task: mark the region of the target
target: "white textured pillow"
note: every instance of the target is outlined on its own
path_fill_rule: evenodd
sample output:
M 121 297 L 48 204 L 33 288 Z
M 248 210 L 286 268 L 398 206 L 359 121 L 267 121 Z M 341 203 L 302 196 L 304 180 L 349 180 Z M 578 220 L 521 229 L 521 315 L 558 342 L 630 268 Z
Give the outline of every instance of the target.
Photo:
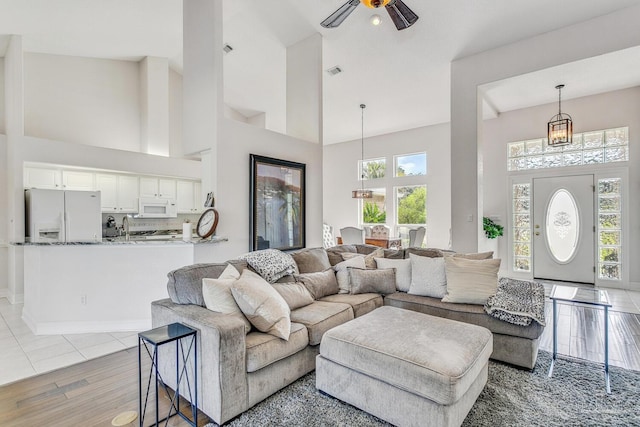
M 501 261 L 500 259 L 494 259 L 476 260 L 457 257 L 445 257 L 447 281 L 447 292 L 442 301 L 452 303 L 485 304 L 490 296 L 494 295 L 497 291 L 497 287 L 498 279 L 497 275 Z
M 281 295 L 288 305 L 291 310 L 306 306 L 314 302 L 314 298 L 307 288 L 301 283 L 276 283 L 272 285 L 277 292 Z
M 356 256 L 351 258 L 337 264 L 333 267 L 336 272 L 336 277 L 339 288 L 339 294 L 348 294 L 350 291 L 350 277 L 348 267 L 352 267 L 356 268 L 365 269 L 366 267 L 365 260 L 364 256 Z
M 251 323 L 246 318 L 235 301 L 231 292 L 231 287 L 240 274 L 234 266 L 228 265 L 222 273 L 217 279 L 207 278 L 203 278 L 202 293 L 206 308 L 213 311 L 228 314 L 236 315 L 244 321 L 245 325 L 245 333 L 249 333 L 251 327 Z
M 258 274 L 247 269 L 244 270 L 239 279 L 235 281 L 231 287 L 231 291 L 235 300 L 242 311 L 249 320 L 259 331 L 267 333 L 288 341 L 291 329 L 290 312 L 288 304 L 276 290 Z
M 444 298 L 447 288 L 447 277 L 445 271 L 445 258 L 441 257 L 433 258 L 414 255 L 410 253 L 411 271 L 411 282 L 408 294 L 427 296 L 437 298 Z
M 387 269 L 394 268 L 396 271 L 395 280 L 396 278 L 396 289 L 403 292 L 408 292 L 410 288 L 412 274 L 411 263 L 411 259 L 399 259 L 379 258 L 375 258 L 378 269 Z

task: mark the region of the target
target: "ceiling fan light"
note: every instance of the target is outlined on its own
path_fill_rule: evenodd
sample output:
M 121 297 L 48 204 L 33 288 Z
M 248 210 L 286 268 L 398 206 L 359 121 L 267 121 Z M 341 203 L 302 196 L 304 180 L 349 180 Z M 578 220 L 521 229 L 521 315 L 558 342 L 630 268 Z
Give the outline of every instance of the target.
M 381 15 L 375 14 L 371 16 L 370 21 L 372 25 L 377 26 L 381 24 L 382 20 L 380 16 Z

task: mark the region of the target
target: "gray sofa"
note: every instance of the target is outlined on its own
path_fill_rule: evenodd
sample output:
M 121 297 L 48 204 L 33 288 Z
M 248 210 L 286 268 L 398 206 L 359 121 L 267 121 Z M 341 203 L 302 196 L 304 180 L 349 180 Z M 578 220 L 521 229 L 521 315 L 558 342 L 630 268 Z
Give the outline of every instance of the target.
M 198 264 L 184 267 L 169 273 L 168 290 L 170 298 L 153 302 L 151 307 L 153 328 L 179 321 L 198 330 L 199 408 L 217 423 L 225 423 L 314 369 L 321 339 L 326 331 L 384 305 L 389 305 L 482 326 L 490 330 L 494 338 L 492 358 L 527 368 L 534 367 L 542 327 L 520 327 L 496 319 L 484 313 L 482 306 L 443 303 L 436 299 L 398 292 L 383 296 L 377 293 L 349 294 L 335 294 L 322 297 L 311 304 L 291 311 L 291 335 L 288 341 L 254 330 L 245 335 L 244 322 L 237 317 L 211 311 L 205 308 L 202 293 L 202 278 L 218 278 L 228 263 L 214 264 Z M 319 248 L 310 250 L 326 258 L 318 261 L 313 257 L 295 258 L 301 272 L 321 271 L 342 261 L 342 252 L 368 254 L 379 248 L 367 245 L 342 245 L 325 251 Z M 175 370 L 173 349 L 160 347 L 159 369 L 167 385 L 174 387 Z M 443 256 L 440 250 L 408 249 L 404 250 L 384 250 L 384 256 L 390 258 L 403 258 L 411 253 L 427 256 Z M 245 261 L 229 261 L 240 271 L 248 267 Z M 279 281 L 292 281 L 293 277 L 287 276 Z

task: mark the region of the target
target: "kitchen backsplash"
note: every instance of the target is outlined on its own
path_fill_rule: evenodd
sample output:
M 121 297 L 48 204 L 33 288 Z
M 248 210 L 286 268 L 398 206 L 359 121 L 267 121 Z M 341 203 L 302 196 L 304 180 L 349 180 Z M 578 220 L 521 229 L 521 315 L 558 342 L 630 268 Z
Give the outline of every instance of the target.
M 152 231 L 178 230 L 178 234 L 182 234 L 182 224 L 188 219 L 193 225 L 194 229 L 201 214 L 178 214 L 177 218 L 163 218 L 159 219 L 141 218 L 135 218 L 135 214 L 129 217 L 129 232 Z M 116 236 L 122 227 L 124 214 L 117 214 L 102 214 L 102 233 L 103 237 L 109 237 Z M 109 216 L 114 219 L 116 227 L 107 227 Z

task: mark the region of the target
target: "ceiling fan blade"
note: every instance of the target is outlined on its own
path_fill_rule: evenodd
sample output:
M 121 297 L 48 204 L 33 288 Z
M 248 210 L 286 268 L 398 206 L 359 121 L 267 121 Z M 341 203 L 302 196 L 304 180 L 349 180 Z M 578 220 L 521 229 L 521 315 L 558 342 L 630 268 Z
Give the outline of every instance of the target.
M 350 0 L 343 5 L 327 18 L 321 22 L 321 26 L 328 28 L 334 28 L 340 25 L 352 12 L 360 3 L 360 0 Z
M 389 3 L 385 7 L 395 25 L 398 30 L 402 30 L 407 28 L 414 24 L 418 20 L 418 16 L 408 7 L 404 4 L 402 0 L 393 0 Z

